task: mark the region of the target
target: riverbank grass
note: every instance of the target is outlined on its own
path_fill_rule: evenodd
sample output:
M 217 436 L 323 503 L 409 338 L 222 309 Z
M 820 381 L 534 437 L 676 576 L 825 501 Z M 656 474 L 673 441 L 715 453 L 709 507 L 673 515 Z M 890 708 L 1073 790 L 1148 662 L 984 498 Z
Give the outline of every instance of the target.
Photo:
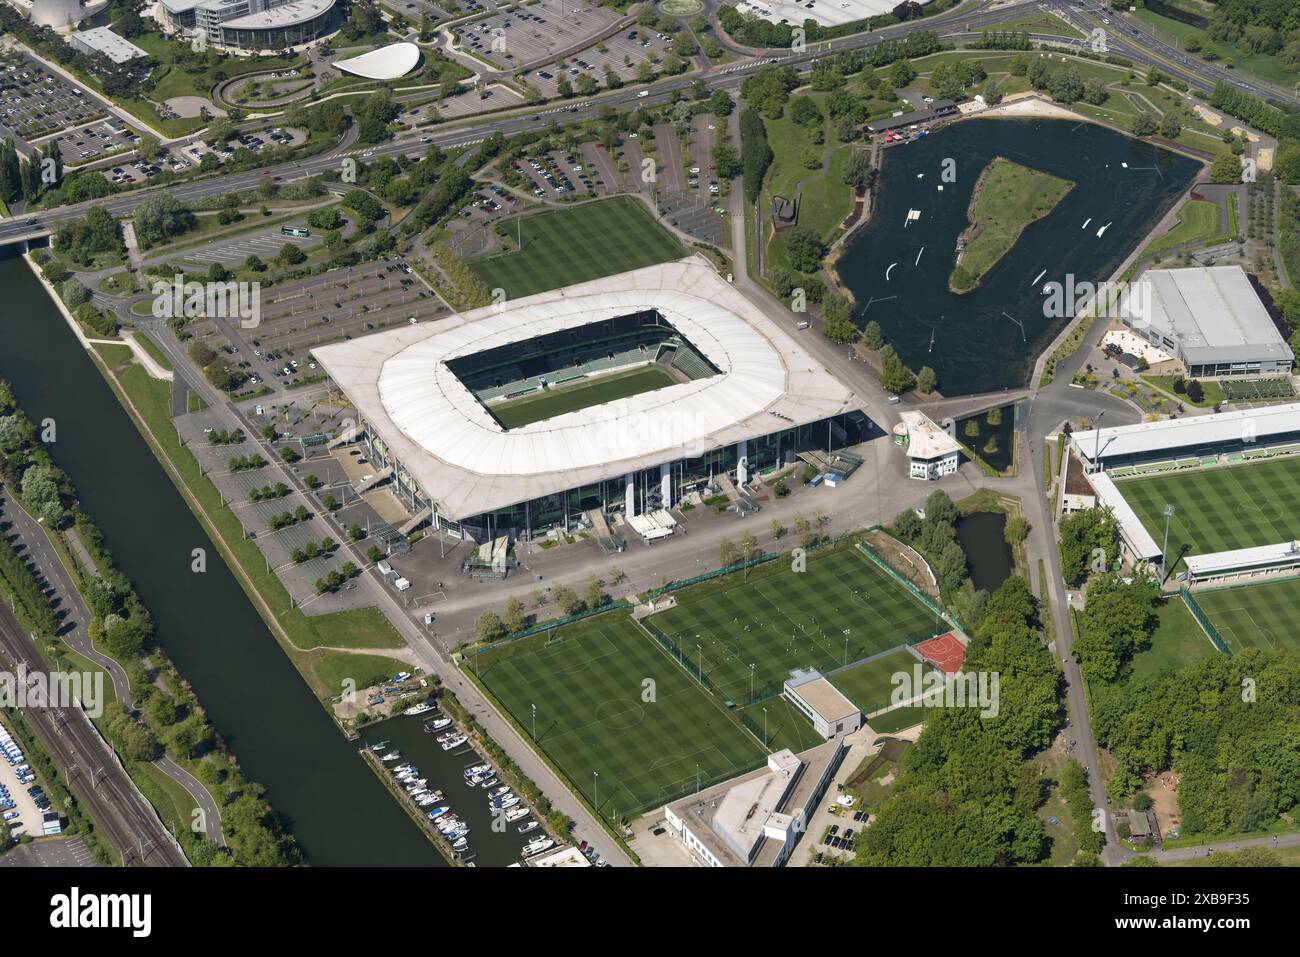
M 1002 157 L 995 157 L 982 173 L 973 191 L 968 214 L 970 225 L 962 234 L 966 244 L 950 276 L 949 282 L 951 291 L 960 293 L 972 290 L 998 261 L 1013 248 L 1022 233 L 1031 223 L 1048 215 L 1074 186 L 1073 182 L 1013 162 Z
M 311 618 L 293 605 L 286 589 L 273 572 L 269 571 L 257 545 L 244 538 L 242 526 L 223 502 L 215 486 L 201 472 L 196 457 L 182 445 L 170 418 L 170 384 L 153 378 L 131 357 L 129 346 L 96 345 L 92 349 L 112 387 L 191 508 L 205 525 L 229 560 L 240 584 L 280 645 L 323 704 L 338 692 L 327 680 L 343 666 L 337 663 L 317 666 L 335 653 L 320 650 L 327 647 L 392 648 L 393 628 L 376 609 L 357 609 Z M 394 658 L 371 656 L 384 664 L 371 669 L 379 679 L 401 669 L 402 662 Z M 347 663 L 353 677 L 365 677 L 355 663 Z

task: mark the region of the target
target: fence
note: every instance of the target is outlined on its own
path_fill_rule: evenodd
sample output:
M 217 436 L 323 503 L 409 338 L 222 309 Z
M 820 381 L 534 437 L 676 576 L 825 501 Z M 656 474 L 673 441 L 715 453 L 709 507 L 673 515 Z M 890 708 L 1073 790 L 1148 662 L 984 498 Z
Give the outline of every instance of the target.
M 859 542 L 856 547 L 865 555 L 898 582 L 910 591 L 914 596 L 928 607 L 942 620 L 944 612 L 929 597 L 922 592 L 912 583 L 901 575 L 870 547 L 863 542 Z
M 1223 641 L 1218 631 L 1195 599 L 1185 586 L 1180 586 L 1179 592 L 1185 604 L 1196 620 L 1206 633 L 1216 648 L 1225 655 L 1231 656 L 1231 652 Z
M 616 601 L 596 608 L 587 609 L 562 618 L 550 619 L 514 633 L 498 641 L 477 645 L 472 648 L 473 653 L 491 652 L 497 648 L 511 644 L 519 640 L 568 625 L 596 615 L 620 609 L 627 609 L 632 607 L 627 601 Z
M 694 679 L 707 691 L 713 692 L 712 684 L 707 677 L 696 664 L 692 663 L 679 646 L 659 630 L 647 625 L 643 622 L 638 622 L 683 668 Z

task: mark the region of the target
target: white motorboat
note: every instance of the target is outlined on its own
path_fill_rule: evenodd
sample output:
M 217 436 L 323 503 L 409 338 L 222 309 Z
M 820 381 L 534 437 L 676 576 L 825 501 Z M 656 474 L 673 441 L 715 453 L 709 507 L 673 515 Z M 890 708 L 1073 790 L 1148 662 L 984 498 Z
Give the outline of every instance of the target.
M 530 812 L 529 808 L 524 805 L 520 805 L 506 810 L 505 816 L 506 822 L 513 822 L 527 816 Z
M 435 706 L 427 701 L 426 701 L 406 709 L 403 714 L 407 716 L 418 716 L 429 712 L 435 710 Z
M 531 820 L 518 827 L 517 829 L 519 833 L 524 834 L 529 832 L 539 827 L 539 823 L 535 820 Z

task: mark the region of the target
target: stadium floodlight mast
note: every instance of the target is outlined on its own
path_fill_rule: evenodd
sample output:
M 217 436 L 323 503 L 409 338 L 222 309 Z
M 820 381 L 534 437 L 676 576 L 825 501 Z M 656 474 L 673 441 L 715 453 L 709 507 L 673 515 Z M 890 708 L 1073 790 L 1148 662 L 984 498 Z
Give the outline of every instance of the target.
M 1100 437 L 1101 421 L 1104 416 L 1105 412 L 1104 410 L 1098 413 L 1095 425 L 1095 438 L 1094 469 L 1099 469 L 1099 455 Z
M 1161 581 L 1162 587 L 1166 577 L 1167 549 L 1170 521 L 1176 511 L 1175 505 L 1167 503 L 1164 507 L 1163 512 L 1165 520 L 1164 546 L 1162 551 L 1161 574 Z

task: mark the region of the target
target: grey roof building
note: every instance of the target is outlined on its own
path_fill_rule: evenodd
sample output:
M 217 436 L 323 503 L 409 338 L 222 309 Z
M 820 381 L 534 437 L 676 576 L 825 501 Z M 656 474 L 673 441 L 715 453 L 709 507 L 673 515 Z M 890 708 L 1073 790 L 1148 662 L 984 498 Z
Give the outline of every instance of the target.
M 76 32 L 71 36 L 71 44 L 76 48 L 88 54 L 102 54 L 116 64 L 126 63 L 133 59 L 148 56 L 146 51 L 115 33 L 109 27 L 96 27 Z
M 1157 347 L 1183 362 L 1193 378 L 1289 373 L 1295 357 L 1239 265 L 1148 271 L 1123 302 L 1120 315 L 1124 323 Z

